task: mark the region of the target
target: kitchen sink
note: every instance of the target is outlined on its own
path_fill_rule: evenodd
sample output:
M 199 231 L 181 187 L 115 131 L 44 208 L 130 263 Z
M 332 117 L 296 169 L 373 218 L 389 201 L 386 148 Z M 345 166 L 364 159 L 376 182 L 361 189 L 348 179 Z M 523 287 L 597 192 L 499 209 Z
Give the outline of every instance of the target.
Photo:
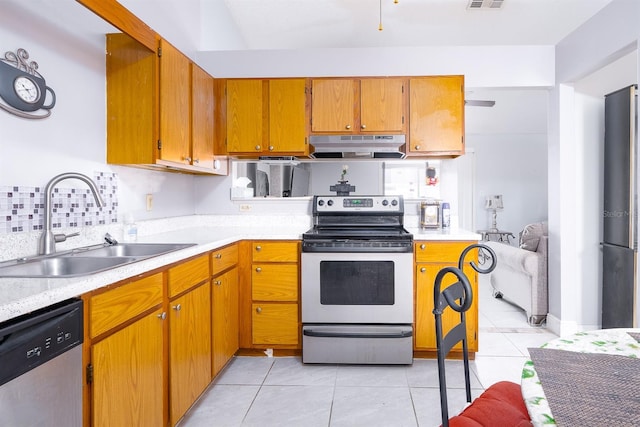
M 87 257 L 53 256 L 55 257 L 33 259 L 22 262 L 18 262 L 14 264 L 0 267 L 0 277 L 40 277 L 44 278 L 61 277 L 73 277 L 86 275 L 106 270 L 136 261 L 136 258 L 126 257 Z
M 0 263 L 0 278 L 54 278 L 75 277 L 89 275 L 168 253 L 196 245 L 194 244 L 169 244 L 161 243 L 155 244 L 119 243 L 114 245 L 97 245 L 81 248 L 42 257 L 26 258 L 18 260 Z
M 193 246 L 193 244 L 167 244 L 161 243 L 157 244 L 119 243 L 111 246 L 106 246 L 95 248 L 89 248 L 85 250 L 81 249 L 77 249 L 73 251 L 72 256 L 91 257 L 133 257 L 137 258 L 142 257 L 152 257 Z

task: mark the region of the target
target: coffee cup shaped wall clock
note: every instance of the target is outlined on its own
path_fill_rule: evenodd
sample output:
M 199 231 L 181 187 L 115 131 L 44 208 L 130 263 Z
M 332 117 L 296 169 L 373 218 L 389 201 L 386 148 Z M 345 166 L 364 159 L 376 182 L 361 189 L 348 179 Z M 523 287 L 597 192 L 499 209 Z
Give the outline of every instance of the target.
M 49 116 L 56 100 L 55 93 L 50 87 L 46 86 L 45 80 L 41 74 L 37 72 L 38 64 L 34 61 L 28 61 L 29 55 L 25 49 L 19 48 L 15 53 L 6 51 L 4 59 L 0 59 L 0 102 L 0 108 L 8 112 L 24 118 L 33 119 L 41 119 Z M 50 101 L 45 105 L 47 97 Z

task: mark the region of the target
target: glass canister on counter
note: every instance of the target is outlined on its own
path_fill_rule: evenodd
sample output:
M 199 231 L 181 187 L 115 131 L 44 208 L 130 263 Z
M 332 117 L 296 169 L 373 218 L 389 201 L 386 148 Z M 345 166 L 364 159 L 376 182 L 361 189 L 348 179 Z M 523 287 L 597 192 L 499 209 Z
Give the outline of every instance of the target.
M 422 201 L 420 205 L 420 224 L 421 228 L 431 229 L 435 229 L 440 228 L 441 224 L 441 214 L 440 212 L 441 208 L 439 200 L 431 199 L 427 199 L 429 200 Z

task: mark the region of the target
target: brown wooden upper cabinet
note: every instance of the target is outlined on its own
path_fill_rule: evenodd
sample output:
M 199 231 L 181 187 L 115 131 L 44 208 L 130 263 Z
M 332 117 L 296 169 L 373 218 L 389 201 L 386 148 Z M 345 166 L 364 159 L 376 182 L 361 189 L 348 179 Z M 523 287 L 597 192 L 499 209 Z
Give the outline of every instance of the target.
M 342 78 L 312 79 L 311 122 L 311 133 L 358 134 L 400 134 L 405 132 L 405 113 L 406 109 L 405 94 L 406 78 L 366 78 L 360 79 Z
M 410 113 L 409 122 L 409 131 L 406 155 L 427 155 L 457 156 L 464 153 L 464 76 L 459 76 L 443 76 L 413 77 L 409 79 L 409 109 Z
M 226 146 L 228 154 L 249 155 L 272 155 L 277 154 L 308 155 L 308 144 L 306 132 L 306 80 L 302 78 L 284 79 L 229 79 L 226 83 Z
M 194 64 L 182 53 L 164 40 L 160 39 L 157 52 L 150 50 L 126 34 L 107 34 L 106 72 L 107 76 L 107 159 L 108 163 L 205 174 L 227 174 L 226 163 L 215 162 L 213 129 L 214 101 L 213 78 Z

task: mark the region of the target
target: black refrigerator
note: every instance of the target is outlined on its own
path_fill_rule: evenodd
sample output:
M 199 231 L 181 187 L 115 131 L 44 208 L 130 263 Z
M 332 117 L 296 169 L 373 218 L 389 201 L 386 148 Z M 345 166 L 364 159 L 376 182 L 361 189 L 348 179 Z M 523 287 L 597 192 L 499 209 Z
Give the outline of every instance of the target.
M 637 259 L 637 193 L 636 189 L 637 155 L 637 84 L 609 94 L 605 96 L 605 133 L 604 154 L 602 272 L 602 328 L 636 327 L 637 291 L 636 263 Z

